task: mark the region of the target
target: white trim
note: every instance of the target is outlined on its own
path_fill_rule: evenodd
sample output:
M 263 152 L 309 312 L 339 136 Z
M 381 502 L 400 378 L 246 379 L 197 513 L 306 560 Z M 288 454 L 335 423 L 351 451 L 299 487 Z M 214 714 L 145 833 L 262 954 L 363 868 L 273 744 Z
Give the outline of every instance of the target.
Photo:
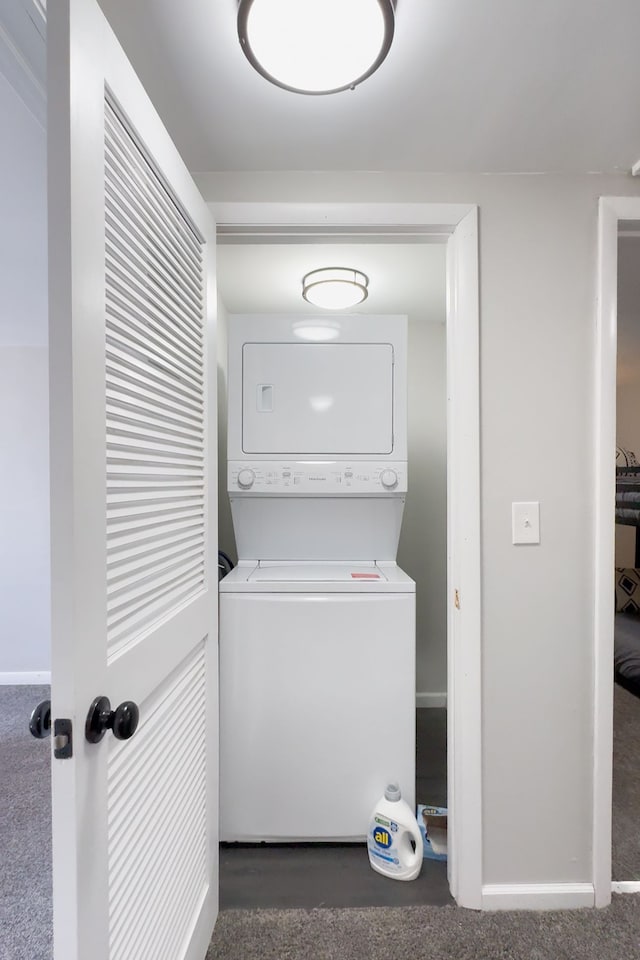
M 210 207 L 221 232 L 239 226 L 259 226 L 276 227 L 288 226 L 345 227 L 348 232 L 359 226 L 408 226 L 441 228 L 438 232 L 449 235 L 474 207 L 470 204 L 370 203 L 297 203 L 209 202 Z M 206 195 L 206 174 L 196 177 L 199 186 Z
M 594 906 L 594 892 L 593 885 L 589 883 L 548 883 L 544 884 L 494 884 L 484 885 L 482 889 L 482 910 L 548 910 L 571 909 Z
M 450 490 L 455 490 L 455 516 L 448 516 L 448 701 L 449 715 L 448 755 L 449 854 L 448 865 L 451 892 L 460 906 L 478 909 L 482 906 L 481 627 L 480 560 L 480 474 L 478 224 L 477 206 L 469 204 L 371 203 L 345 204 L 297 203 L 209 203 L 221 234 L 239 226 L 292 227 L 295 236 L 296 227 L 342 228 L 352 234 L 354 227 L 374 225 L 382 227 L 412 225 L 423 235 L 426 227 L 447 242 L 447 275 L 448 407 L 447 452 Z M 461 598 L 460 609 L 454 609 L 454 586 Z M 206 196 L 206 175 L 197 179 Z
M 32 671 L 26 672 L 21 671 L 17 672 L 0 672 L 0 686 L 7 685 L 50 685 L 51 681 L 51 675 L 50 671 Z
M 481 908 L 482 862 L 482 723 L 480 463 L 479 309 L 478 262 L 478 209 L 472 208 L 458 226 L 447 243 L 447 588 L 448 593 L 447 616 L 448 732 L 449 880 L 452 894 L 459 905 L 477 909 Z
M 594 502 L 595 508 L 594 541 L 594 729 L 592 868 L 596 907 L 607 906 L 611 897 L 611 845 L 613 718 L 613 627 L 614 609 L 613 572 L 615 564 L 615 532 L 612 513 L 615 496 L 615 479 L 617 344 L 618 225 L 621 220 L 640 220 L 640 197 L 603 197 L 599 205 L 597 284 L 595 338 L 595 363 L 594 420 L 595 425 Z
M 632 880 L 628 881 L 611 881 L 611 892 L 618 894 L 636 894 L 640 893 L 640 880 Z
M 416 708 L 446 708 L 447 704 L 447 692 L 416 692 Z
M 639 176 L 640 174 L 640 159 L 634 163 L 632 167 L 631 172 L 633 176 Z

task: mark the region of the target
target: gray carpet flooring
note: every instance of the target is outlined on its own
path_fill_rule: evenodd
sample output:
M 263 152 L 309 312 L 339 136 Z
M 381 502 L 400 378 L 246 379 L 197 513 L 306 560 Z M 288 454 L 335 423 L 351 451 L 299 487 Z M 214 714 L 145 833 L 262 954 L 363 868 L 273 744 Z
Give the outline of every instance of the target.
M 477 914 L 450 906 L 382 906 L 338 907 L 330 897 L 322 900 L 323 909 L 235 909 L 221 911 L 207 960 L 386 960 L 410 957 L 420 960 L 593 960 L 630 960 L 640 956 L 640 904 L 638 896 L 616 897 L 609 909 L 542 913 Z M 48 694 L 45 687 L 0 687 L 0 960 L 51 960 L 51 871 L 49 741 L 36 741 L 28 734 L 27 723 L 31 708 Z M 640 875 L 640 857 L 629 860 L 631 835 L 640 854 L 636 825 L 640 801 L 640 785 L 635 758 L 640 757 L 640 701 L 616 687 L 614 774 L 614 867 L 628 872 L 613 876 L 624 880 Z M 433 753 L 429 774 L 418 780 L 418 793 L 431 802 L 445 801 L 436 795 L 441 779 Z M 436 749 L 436 736 L 424 746 L 423 759 Z
M 50 740 L 34 740 L 28 732 L 28 719 L 32 709 L 41 700 L 49 698 L 48 688 L 39 686 L 0 686 L 0 959 L 5 960 L 50 960 L 52 932 L 50 763 Z
M 300 910 L 227 911 L 220 914 L 206 960 L 635 960 L 640 954 L 640 909 L 637 897 L 626 895 L 615 899 L 607 909 L 537 913 L 521 912 L 482 914 L 451 907 L 424 907 Z
M 640 880 L 640 699 L 615 684 L 614 701 L 613 791 L 612 842 L 612 876 L 614 880 Z M 637 953 L 640 957 L 640 945 Z

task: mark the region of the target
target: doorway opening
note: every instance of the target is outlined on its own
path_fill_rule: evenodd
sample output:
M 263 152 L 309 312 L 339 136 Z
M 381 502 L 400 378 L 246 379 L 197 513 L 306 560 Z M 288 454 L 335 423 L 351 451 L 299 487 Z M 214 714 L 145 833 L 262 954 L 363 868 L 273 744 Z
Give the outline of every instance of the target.
M 635 421 L 640 380 L 640 321 L 637 311 L 640 300 L 637 265 L 640 259 L 640 201 L 636 198 L 604 198 L 600 201 L 596 359 L 596 418 L 595 626 L 594 823 L 594 882 L 596 906 L 608 904 L 612 893 L 640 892 L 640 845 L 637 840 L 636 813 L 640 792 L 636 779 L 637 758 L 640 745 L 640 614 L 636 584 L 640 568 L 640 475 L 635 449 L 640 453 Z M 613 574 L 616 591 L 610 590 Z
M 618 250 L 617 361 L 616 418 L 616 485 L 615 580 L 616 609 L 614 621 L 614 678 L 612 812 L 612 885 L 625 889 L 634 884 L 640 889 L 640 836 L 637 829 L 637 811 L 640 806 L 640 782 L 637 777 L 637 767 L 640 756 L 640 459 L 640 427 L 637 416 L 640 398 L 640 223 L 628 222 L 619 226 Z
M 450 892 L 462 906 L 481 906 L 480 831 L 479 709 L 479 511 L 478 470 L 473 470 L 473 452 L 478 450 L 477 261 L 476 211 L 470 208 L 423 205 L 310 205 L 236 204 L 213 208 L 218 224 L 218 268 L 222 334 L 219 359 L 220 499 L 220 548 L 233 553 L 233 534 L 226 491 L 226 420 L 225 321 L 233 323 L 233 313 L 300 313 L 299 281 L 307 270 L 327 262 L 352 262 L 372 278 L 369 302 L 357 313 L 406 313 L 409 317 L 409 491 L 397 561 L 417 581 L 417 693 L 418 743 L 416 801 L 449 808 L 449 864 L 425 861 L 423 888 L 409 883 L 398 903 L 448 902 Z M 261 850 L 259 862 L 250 848 L 221 851 L 221 896 L 247 904 L 247 890 L 237 883 L 239 874 L 259 863 L 277 868 L 288 851 Z M 309 844 L 296 861 L 322 873 L 324 855 L 317 845 Z M 349 850 L 330 850 L 324 861 L 349 873 Z M 268 891 L 273 901 L 253 900 L 253 905 L 285 905 L 287 889 L 279 902 L 277 889 Z M 461 670 L 464 652 L 477 659 L 478 671 Z M 461 444 L 465 442 L 465 466 L 471 452 L 472 470 L 460 475 Z M 469 789 L 465 796 L 456 804 L 456 780 Z M 373 301 L 374 275 L 380 277 L 379 300 Z M 471 681 L 468 700 L 454 698 Z M 458 834 L 469 838 L 464 850 L 456 843 Z M 465 363 L 472 365 L 471 376 L 460 377 Z M 461 756 L 474 757 L 462 772 Z M 335 905 L 353 905 L 357 901 L 338 899 Z M 356 851 L 366 869 L 366 852 Z M 465 354 L 459 349 L 464 334 Z

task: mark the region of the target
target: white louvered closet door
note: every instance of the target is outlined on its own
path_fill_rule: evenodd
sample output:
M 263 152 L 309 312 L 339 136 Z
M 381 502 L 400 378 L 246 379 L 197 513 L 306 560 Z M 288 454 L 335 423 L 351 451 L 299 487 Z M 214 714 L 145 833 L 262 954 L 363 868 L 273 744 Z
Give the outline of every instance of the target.
M 48 8 L 49 89 L 50 301 L 53 638 L 52 643 L 52 718 L 72 723 L 72 756 L 53 759 L 54 901 L 54 958 L 67 960 L 203 960 L 217 914 L 218 894 L 217 824 L 218 764 L 216 461 L 214 227 L 205 204 L 94 0 L 58 0 Z M 139 723 L 134 733 L 102 704 L 93 720 L 99 739 L 85 729 L 92 701 L 106 696 L 112 711 L 128 700 L 139 708 Z

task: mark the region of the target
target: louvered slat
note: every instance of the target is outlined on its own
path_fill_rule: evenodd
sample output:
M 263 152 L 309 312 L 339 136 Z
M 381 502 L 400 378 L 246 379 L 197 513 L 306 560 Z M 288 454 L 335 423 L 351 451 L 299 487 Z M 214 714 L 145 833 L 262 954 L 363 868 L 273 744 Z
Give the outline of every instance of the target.
M 119 166 L 120 161 L 111 157 L 105 171 L 109 186 L 109 197 L 116 201 L 109 206 L 110 214 L 128 227 L 131 233 L 152 237 L 159 261 L 171 267 L 174 276 L 188 283 L 193 281 L 197 284 L 197 274 L 188 255 L 185 257 L 184 252 L 171 230 L 167 220 L 159 220 L 149 214 L 149 205 L 144 197 L 140 201 L 140 195 L 135 192 L 139 190 L 139 184 L 133 183 L 123 173 Z M 126 199 L 124 203 L 117 203 L 117 196 Z
M 105 116 L 107 143 L 114 145 L 109 159 L 121 178 L 123 194 L 135 207 L 135 221 L 150 229 L 164 243 L 164 247 L 186 271 L 197 279 L 198 272 L 193 265 L 193 259 L 199 259 L 201 252 L 199 242 L 168 195 L 165 186 L 156 179 L 147 161 L 116 114 L 108 105 Z
M 121 349 L 117 342 L 107 337 L 106 353 L 107 365 L 107 372 L 118 385 L 119 389 L 139 394 L 143 399 L 153 392 L 157 396 L 156 402 L 178 416 L 171 408 L 177 399 L 181 403 L 190 396 L 193 400 L 191 418 L 201 418 L 201 408 L 198 402 L 198 392 L 185 387 L 181 382 L 177 384 L 168 378 L 166 373 L 158 368 L 146 369 L 139 359 Z M 161 409 L 160 413 L 168 418 L 167 410 Z M 127 404 L 124 397 L 122 402 Z
M 201 369 L 183 358 L 174 350 L 168 350 L 166 344 L 156 342 L 151 329 L 138 323 L 131 317 L 125 317 L 107 301 L 110 341 L 116 345 L 123 346 L 145 363 L 160 369 L 190 386 L 194 392 L 201 390 L 202 384 Z M 113 278 L 107 269 L 107 283 L 112 282 Z
M 114 429 L 112 435 L 117 442 L 112 443 L 112 450 L 116 459 L 125 459 L 129 457 L 157 462 L 159 460 L 169 460 L 198 470 L 201 476 L 203 472 L 203 459 L 198 453 L 198 448 L 192 445 L 188 446 L 176 439 L 172 444 L 166 437 L 157 440 L 153 438 L 131 437 L 122 430 Z M 137 453 L 138 457 L 133 456 Z
M 152 525 L 145 527 L 144 523 L 134 524 L 127 523 L 120 525 L 118 529 L 114 529 L 107 542 L 107 555 L 132 544 L 144 545 L 162 541 L 165 535 L 173 534 L 182 535 L 190 529 L 196 529 L 200 527 L 201 521 L 200 515 L 195 511 L 190 514 L 186 512 L 182 513 L 179 519 L 169 517 L 158 523 L 151 521 Z
M 161 594 L 163 585 L 168 582 L 174 582 L 186 576 L 190 570 L 202 563 L 202 548 L 201 542 L 194 547 L 181 550 L 178 556 L 166 557 L 162 556 L 160 551 L 152 564 L 146 564 L 143 569 L 132 571 L 124 571 L 121 564 L 116 575 L 112 572 L 108 575 L 107 588 L 107 612 L 116 615 L 125 607 L 129 613 L 135 604 L 145 600 L 146 596 L 150 594 L 156 595 Z
M 141 634 L 155 623 L 160 617 L 168 615 L 178 606 L 195 595 L 191 584 L 198 573 L 198 567 L 183 577 L 174 580 L 166 579 L 159 590 L 142 596 L 137 605 L 132 605 L 125 616 L 107 617 L 107 627 L 115 645 L 125 644 L 132 632 Z M 200 569 L 200 579 L 204 572 Z
M 165 494 L 165 491 L 156 491 L 146 497 L 141 495 L 139 502 L 135 502 L 135 496 L 127 495 L 125 503 L 115 494 L 113 498 L 114 506 L 109 506 L 107 513 L 108 519 L 117 522 L 111 523 L 107 535 L 108 539 L 112 530 L 118 530 L 123 529 L 118 521 L 126 521 L 124 526 L 132 526 L 138 523 L 142 525 L 153 521 L 153 515 L 161 518 L 173 515 L 177 518 L 187 514 L 192 516 L 201 509 L 202 495 L 195 492 L 193 496 L 188 498 L 181 494 L 173 498 Z M 150 515 L 145 517 L 145 513 Z
M 122 122 L 120 118 L 109 104 L 105 113 L 105 125 L 109 141 L 114 144 L 113 159 L 120 169 L 127 196 L 138 197 L 139 201 L 146 210 L 154 229 L 164 236 L 169 247 L 173 247 L 178 259 L 183 259 L 186 270 L 196 274 L 189 256 L 184 255 L 185 249 L 196 258 L 200 258 L 201 250 L 199 242 L 194 233 L 185 222 L 182 212 L 162 182 L 155 176 L 149 177 L 150 166 L 147 159 Z
M 114 197 L 107 196 L 107 213 L 106 222 L 116 236 L 112 250 L 115 261 L 128 269 L 132 275 L 137 275 L 146 284 L 149 279 L 154 283 L 157 300 L 160 305 L 159 314 L 167 313 L 170 318 L 174 307 L 186 315 L 188 321 L 185 327 L 185 337 L 193 339 L 197 344 L 197 319 L 202 305 L 200 293 L 193 290 L 191 278 L 177 280 L 171 273 L 171 268 L 160 262 L 155 269 L 141 259 L 139 252 L 134 245 L 136 240 L 144 239 L 142 233 L 135 237 L 130 229 L 130 220 L 115 215 Z M 156 243 L 155 248 L 159 261 L 162 259 Z M 163 273 L 158 272 L 161 265 Z
M 120 198 L 124 196 L 117 181 L 112 178 L 108 167 L 105 172 L 109 185 L 109 190 L 105 198 L 105 212 L 107 221 L 111 221 L 113 227 L 120 237 L 118 248 L 135 250 L 135 245 L 146 238 L 137 221 L 131 219 L 123 205 L 116 202 L 116 196 Z M 159 267 L 162 267 L 165 276 L 180 290 L 184 290 L 191 302 L 201 302 L 201 293 L 195 275 L 190 272 L 185 271 L 179 263 L 164 251 L 163 247 L 156 243 L 154 248 L 156 252 Z
M 170 354 L 178 358 L 184 358 L 198 377 L 200 373 L 200 357 L 198 349 L 193 349 L 187 337 L 183 335 L 182 340 L 176 336 L 156 306 L 147 286 L 142 283 L 138 277 L 133 277 L 124 269 L 111 269 L 111 264 L 108 260 L 107 267 L 111 282 L 110 311 L 116 319 L 120 315 L 125 323 L 137 323 L 138 327 Z M 148 308 L 145 316 L 134 305 L 144 299 Z M 183 322 L 175 308 L 173 311 L 175 319 Z
M 156 561 L 164 561 L 168 563 L 179 557 L 187 558 L 201 552 L 203 543 L 201 535 L 191 538 L 181 538 L 162 548 L 156 544 L 153 549 L 142 552 L 133 552 L 127 557 L 122 557 L 121 562 L 118 567 L 117 573 L 112 570 L 108 575 L 108 584 L 118 585 L 135 574 L 145 575 L 151 568 L 156 566 Z
M 107 620 L 108 656 L 112 656 L 205 586 L 204 341 L 203 310 L 204 297 L 201 241 L 107 98 L 105 135 L 106 429 L 107 499 Z
M 187 546 L 201 540 L 200 534 L 196 532 L 190 536 L 181 531 L 180 533 L 162 537 L 150 544 L 136 542 L 129 546 L 112 553 L 112 557 L 127 562 L 132 562 L 135 560 L 143 561 L 148 555 L 154 555 L 156 550 L 160 553 L 160 551 L 168 551 L 183 544 Z M 127 571 L 123 565 L 123 572 Z
M 108 764 L 109 934 L 109 960 L 176 960 L 176 945 L 184 940 L 193 922 L 207 884 L 206 861 L 206 795 L 205 654 L 202 642 L 183 666 L 141 707 L 141 724 L 133 740 L 123 743 L 110 738 Z M 172 750 L 166 739 L 179 706 L 181 718 L 181 749 Z M 136 847 L 135 838 L 143 827 L 150 840 L 142 847 Z
M 107 428 L 114 428 L 119 424 L 122 428 L 143 430 L 151 434 L 159 434 L 177 436 L 189 441 L 194 440 L 199 441 L 199 433 L 186 425 L 180 425 L 175 419 L 170 422 L 160 414 L 151 415 L 140 409 L 115 412 L 112 410 L 107 420 Z
M 153 315 L 161 328 L 165 326 L 165 318 L 178 317 L 183 325 L 183 340 L 187 346 L 191 338 L 191 328 L 196 329 L 193 324 L 193 317 L 195 310 L 188 309 L 188 302 L 178 303 L 173 295 L 168 295 L 160 280 L 146 267 L 141 267 L 138 261 L 124 259 L 117 249 L 112 248 L 107 263 L 107 267 L 125 290 L 127 297 L 131 298 L 132 302 L 149 301 L 153 307 Z M 118 290 L 118 282 L 113 282 L 114 290 Z M 201 311 L 201 304 L 196 305 Z
M 190 438 L 181 433 L 177 433 L 164 429 L 150 429 L 140 426 L 134 422 L 128 422 L 121 417 L 114 416 L 107 419 L 107 427 L 115 434 L 119 435 L 122 443 L 138 441 L 145 443 L 157 442 L 170 449 L 187 453 L 201 448 L 197 437 Z

